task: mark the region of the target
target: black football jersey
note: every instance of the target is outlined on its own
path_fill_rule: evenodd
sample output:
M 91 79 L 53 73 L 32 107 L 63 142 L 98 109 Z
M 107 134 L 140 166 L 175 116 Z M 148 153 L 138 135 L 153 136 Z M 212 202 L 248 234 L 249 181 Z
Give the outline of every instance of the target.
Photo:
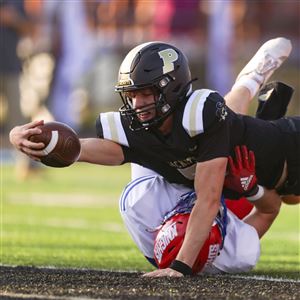
M 130 130 L 130 120 L 116 112 L 101 113 L 97 119 L 96 124 L 97 136 L 117 142 L 122 146 L 125 159 L 124 162 L 133 162 L 155 171 L 164 177 L 170 182 L 184 184 L 192 187 L 195 175 L 196 163 L 210 160 L 216 158 L 234 155 L 234 146 L 239 145 L 245 145 L 255 152 L 257 165 L 257 174 L 260 184 L 270 188 L 274 186 L 276 180 L 278 180 L 283 168 L 284 156 L 280 144 L 280 131 L 270 122 L 235 114 L 226 106 L 223 98 L 216 92 L 206 89 L 201 89 L 193 92 L 185 103 L 180 104 L 174 113 L 171 133 L 164 135 L 156 128 L 150 128 L 146 130 L 134 131 Z M 278 158 L 275 164 L 273 159 L 274 155 Z

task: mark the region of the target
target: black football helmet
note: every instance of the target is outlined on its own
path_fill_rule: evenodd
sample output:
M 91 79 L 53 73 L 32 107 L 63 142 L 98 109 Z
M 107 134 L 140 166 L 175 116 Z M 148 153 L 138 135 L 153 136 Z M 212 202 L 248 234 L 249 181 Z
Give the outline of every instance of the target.
M 149 42 L 137 46 L 128 53 L 120 66 L 118 82 L 114 91 L 119 92 L 124 104 L 119 111 L 123 115 L 131 119 L 131 130 L 138 130 L 160 125 L 164 119 L 172 113 L 176 107 L 178 103 L 185 99 L 188 93 L 191 89 L 191 75 L 187 59 L 183 53 L 175 47 L 169 44 L 161 42 Z M 146 88 L 152 88 L 155 96 L 155 104 L 145 106 L 137 113 L 133 107 L 131 98 L 125 93 Z M 153 109 L 154 106 L 156 110 L 156 116 L 152 119 L 142 123 L 138 118 L 138 114 Z

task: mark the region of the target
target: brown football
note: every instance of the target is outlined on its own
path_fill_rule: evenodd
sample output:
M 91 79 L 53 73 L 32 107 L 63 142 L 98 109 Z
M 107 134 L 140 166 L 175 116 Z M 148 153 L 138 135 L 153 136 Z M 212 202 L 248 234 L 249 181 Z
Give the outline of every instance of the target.
M 30 136 L 29 140 L 33 142 L 42 142 L 46 145 L 43 150 L 47 155 L 42 158 L 41 161 L 45 165 L 53 167 L 66 167 L 74 163 L 78 158 L 81 149 L 81 145 L 78 137 L 76 133 L 72 128 L 67 125 L 63 123 L 57 122 L 49 122 L 42 125 L 38 126 L 43 132 L 40 134 Z

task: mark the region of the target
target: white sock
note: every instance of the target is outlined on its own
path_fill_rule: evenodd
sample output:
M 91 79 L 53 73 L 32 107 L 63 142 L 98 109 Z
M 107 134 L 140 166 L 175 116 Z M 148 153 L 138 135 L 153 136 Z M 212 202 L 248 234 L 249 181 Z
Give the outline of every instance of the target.
M 248 76 L 243 76 L 233 85 L 232 90 L 234 90 L 234 89 L 242 86 L 248 89 L 251 95 L 251 99 L 255 96 L 258 91 L 260 87 L 259 78 L 257 78 L 258 80 L 253 79 Z M 257 74 L 257 76 L 261 76 L 259 75 Z

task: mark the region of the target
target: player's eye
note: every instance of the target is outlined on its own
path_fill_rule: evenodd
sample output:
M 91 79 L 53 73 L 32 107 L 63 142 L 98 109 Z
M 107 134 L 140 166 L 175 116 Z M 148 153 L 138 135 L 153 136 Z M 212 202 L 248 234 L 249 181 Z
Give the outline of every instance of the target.
M 151 92 L 145 92 L 141 93 L 143 95 L 141 96 L 149 97 L 147 96 L 151 96 L 154 94 Z

